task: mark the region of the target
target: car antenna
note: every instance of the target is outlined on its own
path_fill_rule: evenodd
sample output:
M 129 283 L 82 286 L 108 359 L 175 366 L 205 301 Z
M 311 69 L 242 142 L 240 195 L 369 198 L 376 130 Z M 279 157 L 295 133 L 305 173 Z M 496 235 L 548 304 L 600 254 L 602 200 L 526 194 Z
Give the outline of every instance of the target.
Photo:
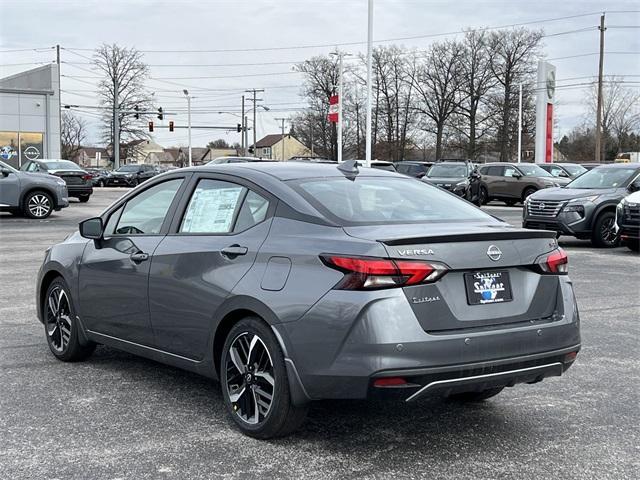
M 357 160 L 348 160 L 341 163 L 337 166 L 337 169 L 346 174 L 350 176 L 352 175 L 356 175 L 359 173 L 358 166 L 360 165 Z

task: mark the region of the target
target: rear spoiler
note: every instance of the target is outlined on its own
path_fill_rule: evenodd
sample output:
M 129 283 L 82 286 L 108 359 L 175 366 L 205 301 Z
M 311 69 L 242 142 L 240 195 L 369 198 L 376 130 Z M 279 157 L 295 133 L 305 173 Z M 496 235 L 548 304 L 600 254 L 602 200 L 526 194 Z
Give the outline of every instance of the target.
M 441 235 L 403 238 L 399 239 L 380 239 L 378 241 L 390 246 L 405 245 L 409 245 L 423 243 L 438 243 L 461 242 L 484 241 L 513 240 L 539 238 L 556 238 L 556 232 L 544 230 L 516 230 L 518 231 L 494 232 L 487 232 L 463 234 Z

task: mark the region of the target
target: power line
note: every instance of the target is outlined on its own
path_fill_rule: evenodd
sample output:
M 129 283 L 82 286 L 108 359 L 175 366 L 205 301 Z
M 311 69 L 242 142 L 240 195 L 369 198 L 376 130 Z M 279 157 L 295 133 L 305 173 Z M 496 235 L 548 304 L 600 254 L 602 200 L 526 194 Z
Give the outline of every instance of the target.
M 599 52 L 592 52 L 590 53 L 580 54 L 568 56 L 551 58 L 547 59 L 547 60 L 551 61 L 568 59 L 584 57 L 589 56 L 599 55 Z M 627 51 L 623 52 L 619 51 L 607 51 L 604 55 L 639 55 L 640 52 L 635 52 Z

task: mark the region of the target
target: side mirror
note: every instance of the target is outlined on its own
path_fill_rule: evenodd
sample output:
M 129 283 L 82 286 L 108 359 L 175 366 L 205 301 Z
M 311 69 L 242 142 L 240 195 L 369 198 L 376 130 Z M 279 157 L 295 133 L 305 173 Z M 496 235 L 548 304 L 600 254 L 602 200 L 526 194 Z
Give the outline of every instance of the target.
M 628 187 L 628 191 L 632 193 L 638 191 L 640 191 L 640 179 L 638 179 L 631 183 Z
M 103 233 L 103 225 L 101 217 L 94 217 L 84 221 L 79 224 L 79 230 L 82 237 L 89 239 L 99 240 L 102 239 Z
M 4 177 L 8 177 L 12 172 L 12 171 L 4 167 L 0 169 L 0 174 Z
M 512 176 L 512 177 L 516 179 L 519 179 L 523 176 L 520 173 L 516 172 L 514 172 Z

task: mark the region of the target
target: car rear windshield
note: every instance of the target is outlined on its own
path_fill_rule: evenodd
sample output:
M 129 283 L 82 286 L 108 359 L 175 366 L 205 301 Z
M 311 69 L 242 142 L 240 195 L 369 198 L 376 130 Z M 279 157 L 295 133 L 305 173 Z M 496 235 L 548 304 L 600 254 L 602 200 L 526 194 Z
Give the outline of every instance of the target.
M 562 164 L 562 167 L 570 173 L 571 175 L 576 176 L 574 175 L 579 175 L 587 171 L 587 169 L 580 165 L 574 164 Z
M 44 162 L 49 170 L 80 170 L 80 167 L 75 163 L 71 161 L 65 160 L 61 160 L 57 161 L 50 161 Z
M 140 169 L 139 165 L 126 165 L 128 166 L 123 166 L 117 169 L 116 171 L 119 172 L 136 172 Z
M 631 176 L 638 172 L 638 167 L 633 167 L 625 168 L 597 167 L 585 173 L 568 184 L 565 188 L 589 189 L 619 188 L 629 180 Z
M 427 175 L 429 177 L 452 177 L 450 178 L 459 177 L 467 177 L 468 171 L 466 164 L 438 164 L 433 166 L 432 166 Z
M 546 177 L 550 177 L 554 176 L 542 168 L 536 165 L 532 164 L 518 164 L 518 168 L 525 176 Z
M 343 225 L 364 225 L 394 223 L 410 223 L 464 221 L 483 221 L 492 220 L 491 216 L 453 195 L 438 188 L 410 178 L 382 177 L 371 177 L 359 176 L 353 179 L 343 177 L 329 178 L 316 178 L 293 181 L 289 184 L 330 220 Z

